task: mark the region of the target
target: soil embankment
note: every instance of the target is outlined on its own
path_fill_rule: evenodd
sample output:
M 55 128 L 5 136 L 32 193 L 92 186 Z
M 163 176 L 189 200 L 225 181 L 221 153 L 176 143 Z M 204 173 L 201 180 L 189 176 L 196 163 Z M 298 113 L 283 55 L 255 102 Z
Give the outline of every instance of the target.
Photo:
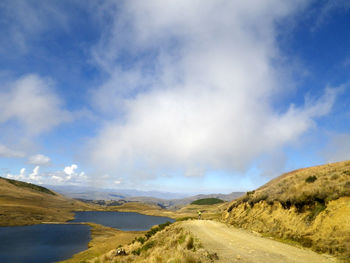
M 285 174 L 273 180 L 261 187 L 232 202 L 224 213 L 222 219 L 229 224 L 261 233 L 265 235 L 290 242 L 295 242 L 321 253 L 326 253 L 334 255 L 348 263 L 350 259 L 350 161 L 336 163 L 301 169 Z

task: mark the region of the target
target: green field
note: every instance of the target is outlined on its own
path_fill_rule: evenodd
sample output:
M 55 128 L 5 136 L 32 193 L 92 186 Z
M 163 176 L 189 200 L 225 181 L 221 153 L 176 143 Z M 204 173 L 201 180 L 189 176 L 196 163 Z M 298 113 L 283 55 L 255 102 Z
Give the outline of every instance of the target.
M 217 198 L 203 198 L 205 199 L 200 199 L 192 202 L 191 204 L 196 205 L 211 205 L 226 202 L 222 200 Z

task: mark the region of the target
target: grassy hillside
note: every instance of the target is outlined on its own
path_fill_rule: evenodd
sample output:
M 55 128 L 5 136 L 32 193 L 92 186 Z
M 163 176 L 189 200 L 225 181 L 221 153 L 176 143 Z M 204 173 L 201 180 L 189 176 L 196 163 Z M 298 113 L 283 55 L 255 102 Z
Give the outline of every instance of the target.
M 219 203 L 211 205 L 197 205 L 191 204 L 184 207 L 183 207 L 175 212 L 180 215 L 181 215 L 181 218 L 187 217 L 190 218 L 197 218 L 198 216 L 198 211 L 201 211 L 203 220 L 204 219 L 214 220 L 218 220 L 221 218 L 222 214 L 226 209 L 227 211 L 227 202 L 223 203 Z
M 232 202 L 223 216 L 224 220 L 234 225 L 246 228 L 285 240 L 290 240 L 311 248 L 319 252 L 324 252 L 337 255 L 342 258 L 350 258 L 350 161 L 348 161 L 301 169 L 284 174 L 261 187 Z
M 2 179 L 12 184 L 21 188 L 27 188 L 32 189 L 36 191 L 45 193 L 53 195 L 57 195 L 54 192 L 44 187 L 29 183 L 15 180 L 3 178 L 1 176 L 0 179 Z
M 92 240 L 89 242 L 87 250 L 80 252 L 76 254 L 71 258 L 60 262 L 61 263 L 80 263 L 89 262 L 90 259 L 95 258 L 106 253 L 115 248 L 119 246 L 128 244 L 132 242 L 136 238 L 146 233 L 145 231 L 122 231 L 117 229 L 96 224 L 92 223 L 88 223 L 92 228 L 91 232 L 92 236 Z
M 220 199 L 216 198 L 203 198 L 205 199 L 200 199 L 192 202 L 191 204 L 194 205 L 211 205 L 220 203 L 224 203 L 224 201 Z
M 181 227 L 181 221 L 170 225 L 165 224 L 159 227 L 155 227 L 142 236 L 140 236 L 128 245 L 125 245 L 121 247 L 125 252 L 126 256 L 117 256 L 117 249 L 114 249 L 107 253 L 95 258 L 85 261 L 93 263 L 97 262 L 104 263 L 131 262 L 171 262 L 192 263 L 196 262 L 209 263 L 216 259 L 216 254 L 211 254 L 203 248 L 200 242 L 192 236 L 192 234 Z
M 95 207 L 76 200 L 67 198 L 55 193 L 49 189 L 36 185 L 14 180 L 9 180 L 4 178 L 0 178 L 0 226 L 24 225 L 40 223 L 41 222 L 63 222 L 74 218 L 72 211 L 83 210 L 89 210 L 96 209 Z
M 64 195 L 72 198 L 79 199 L 83 201 L 97 204 L 110 206 L 111 205 L 120 205 L 127 202 L 136 202 L 143 203 L 151 205 L 156 205 L 162 208 L 168 209 L 175 210 L 179 209 L 189 204 L 194 201 L 201 199 L 208 198 L 217 198 L 226 201 L 230 201 L 235 199 L 245 194 L 245 192 L 233 192 L 229 194 L 201 194 L 184 198 L 170 199 L 166 199 L 158 198 L 150 196 L 125 196 L 119 193 L 109 189 L 96 189 L 73 187 L 67 187 L 52 186 L 48 187 Z

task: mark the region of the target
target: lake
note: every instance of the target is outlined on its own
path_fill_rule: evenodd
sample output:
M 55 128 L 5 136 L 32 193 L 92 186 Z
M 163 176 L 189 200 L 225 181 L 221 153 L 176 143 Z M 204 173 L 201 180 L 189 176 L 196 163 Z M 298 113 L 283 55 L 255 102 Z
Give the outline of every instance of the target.
M 88 248 L 88 243 L 90 240 L 90 226 L 86 225 L 72 224 L 40 224 L 40 225 L 5 227 L 0 227 L 0 262 L 13 263 L 46 263 L 59 261 L 70 258 L 75 254 Z
M 91 239 L 90 234 L 90 226 L 82 224 L 40 224 L 38 225 L 7 227 L 0 227 L 0 262 L 9 263 L 49 263 L 64 260 L 70 258 L 75 254 L 88 248 L 88 243 Z M 141 231 L 150 229 L 152 226 L 164 223 L 168 221 L 173 222 L 175 221 L 169 217 L 149 216 L 131 212 L 115 212 L 90 211 L 86 212 L 75 212 L 75 219 L 71 222 L 91 222 L 115 228 L 126 231 Z
M 167 222 L 174 222 L 174 219 L 166 217 L 154 216 L 150 216 L 137 213 L 131 212 L 97 211 L 87 211 L 83 212 L 75 212 L 75 219 L 70 222 L 91 222 L 99 224 L 106 226 L 116 228 L 125 231 L 142 231 L 150 229 L 152 226 L 161 224 Z

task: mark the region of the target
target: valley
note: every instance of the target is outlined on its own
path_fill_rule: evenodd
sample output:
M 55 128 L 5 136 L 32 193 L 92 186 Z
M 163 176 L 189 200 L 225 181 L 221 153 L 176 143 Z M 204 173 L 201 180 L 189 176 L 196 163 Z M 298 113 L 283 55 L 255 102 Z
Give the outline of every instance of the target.
M 340 262 L 349 262 L 350 254 L 350 193 L 348 185 L 350 181 L 350 161 L 302 169 L 284 174 L 255 190 L 247 193 L 230 202 L 207 196 L 203 199 L 187 198 L 187 200 L 197 200 L 175 209 L 165 209 L 156 204 L 131 201 L 116 205 L 108 205 L 71 199 L 45 188 L 21 182 L 16 182 L 1 178 L 0 183 L 1 194 L 0 199 L 1 226 L 29 225 L 41 223 L 56 223 L 66 224 L 73 219 L 75 211 L 97 211 L 93 213 L 136 213 L 152 216 L 173 218 L 175 222 L 158 229 L 135 231 L 125 231 L 87 220 L 86 224 L 91 227 L 91 239 L 86 250 L 77 253 L 63 262 L 167 262 L 171 258 L 177 262 L 264 262 L 268 259 L 272 262 Z M 116 256 L 116 250 L 120 246 L 125 252 L 125 256 Z M 197 219 L 199 210 L 202 214 L 202 220 Z

